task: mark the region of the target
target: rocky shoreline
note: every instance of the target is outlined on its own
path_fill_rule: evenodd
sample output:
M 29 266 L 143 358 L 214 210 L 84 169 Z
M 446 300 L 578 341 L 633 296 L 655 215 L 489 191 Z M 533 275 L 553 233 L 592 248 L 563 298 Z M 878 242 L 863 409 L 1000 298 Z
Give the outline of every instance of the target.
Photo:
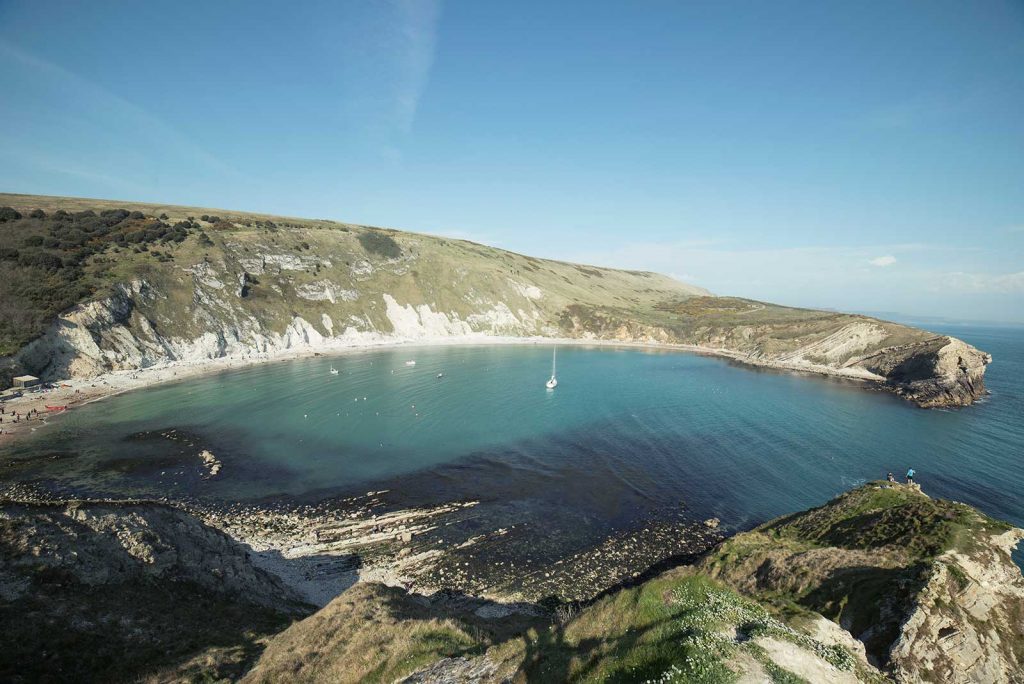
M 1018 620 L 1024 581 L 1009 555 L 1024 533 L 960 503 L 929 499 L 915 486 L 876 482 L 857 488 L 815 509 L 792 514 L 727 538 L 714 519 L 645 525 L 554 561 L 530 562 L 545 541 L 537 529 L 522 530 L 527 546 L 507 546 L 519 531 L 512 527 L 469 534 L 458 522 L 477 513 L 475 501 L 451 502 L 429 508 L 401 508 L 389 502 L 388 490 L 303 505 L 285 502 L 217 507 L 166 501 L 84 500 L 58 496 L 24 484 L 0 489 L 0 609 L 16 633 L 5 635 L 0 678 L 30 682 L 45 673 L 76 682 L 102 673 L 112 681 L 175 681 L 199 678 L 268 682 L 291 679 L 356 681 L 382 666 L 392 681 L 448 682 L 476 672 L 474 681 L 505 682 L 517 672 L 531 672 L 542 680 L 563 681 L 559 654 L 570 653 L 578 665 L 612 673 L 630 658 L 653 658 L 643 672 L 693 667 L 694 660 L 762 682 L 783 671 L 814 681 L 876 682 L 957 681 L 1016 682 L 1024 656 Z M 427 655 L 412 662 L 401 655 L 423 643 L 416 634 L 432 641 Z M 45 642 L 36 637 L 43 622 L 49 625 Z M 92 653 L 126 653 L 120 661 Z M 501 559 L 502 550 L 518 554 L 512 563 Z M 68 643 L 51 654 L 54 638 Z M 365 664 L 355 655 L 370 647 Z
M 370 491 L 365 494 L 311 504 L 281 503 L 216 505 L 206 502 L 172 500 L 75 498 L 49 492 L 30 485 L 18 484 L 0 488 L 0 502 L 41 505 L 63 505 L 73 501 L 83 505 L 121 504 L 171 506 L 224 533 L 249 550 L 253 565 L 281 578 L 285 585 L 312 605 L 322 606 L 358 582 L 375 582 L 425 594 L 448 591 L 521 607 L 589 601 L 615 587 L 635 582 L 658 569 L 694 559 L 726 538 L 711 521 L 653 522 L 633 530 L 609 534 L 601 541 L 551 562 L 535 553 L 543 532 L 521 524 L 482 530 L 464 523 L 474 517 L 475 501 L 456 501 L 425 508 L 399 508 L 388 501 L 388 491 Z

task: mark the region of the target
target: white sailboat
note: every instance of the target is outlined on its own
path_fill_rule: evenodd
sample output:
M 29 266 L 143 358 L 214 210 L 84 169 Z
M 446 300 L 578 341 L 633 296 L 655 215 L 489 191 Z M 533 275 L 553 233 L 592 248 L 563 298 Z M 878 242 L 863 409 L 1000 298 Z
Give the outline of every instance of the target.
M 557 387 L 556 368 L 556 354 L 557 348 L 553 349 L 552 366 L 552 373 L 550 379 L 546 383 L 546 388 L 551 391 Z
M 339 373 L 339 371 L 332 366 L 334 365 L 331 365 L 330 369 L 330 373 L 333 375 L 338 375 Z

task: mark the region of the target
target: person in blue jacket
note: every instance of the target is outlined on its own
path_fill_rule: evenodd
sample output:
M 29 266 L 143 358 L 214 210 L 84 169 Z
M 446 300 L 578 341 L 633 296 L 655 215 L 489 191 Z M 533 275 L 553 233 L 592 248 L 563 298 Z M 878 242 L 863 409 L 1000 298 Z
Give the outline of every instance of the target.
M 914 484 L 914 478 L 916 474 L 914 468 L 909 468 L 906 474 L 906 480 L 908 484 Z

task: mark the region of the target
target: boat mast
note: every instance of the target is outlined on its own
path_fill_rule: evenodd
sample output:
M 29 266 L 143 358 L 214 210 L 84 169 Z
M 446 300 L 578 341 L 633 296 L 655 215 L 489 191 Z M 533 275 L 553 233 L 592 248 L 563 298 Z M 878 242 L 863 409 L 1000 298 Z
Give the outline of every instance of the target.
M 556 374 L 556 354 L 557 348 L 553 348 L 552 370 L 552 378 L 554 378 Z

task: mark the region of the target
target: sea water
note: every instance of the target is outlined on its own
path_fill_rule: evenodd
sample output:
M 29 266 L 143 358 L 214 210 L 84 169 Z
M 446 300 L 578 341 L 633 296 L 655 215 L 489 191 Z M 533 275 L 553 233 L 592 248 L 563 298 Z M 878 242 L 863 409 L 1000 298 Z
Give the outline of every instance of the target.
M 324 498 L 387 488 L 407 506 L 476 499 L 493 523 L 586 530 L 589 536 L 684 512 L 693 519 L 719 517 L 727 530 L 743 529 L 776 516 L 816 505 L 857 484 L 913 469 L 927 494 L 968 502 L 994 516 L 1024 526 L 1024 347 L 1021 328 L 957 327 L 949 331 L 995 356 L 985 378 L 992 395 L 970 408 L 924 411 L 896 397 L 852 383 L 798 374 L 752 369 L 709 356 L 632 348 L 564 346 L 558 349 L 558 388 L 548 392 L 552 347 L 546 344 L 401 348 L 294 360 L 238 369 L 125 394 L 75 409 L 1 454 L 11 463 L 1 478 L 36 482 L 64 491 L 92 494 L 183 497 L 233 502 Z M 196 455 L 207 448 L 224 464 L 218 476 L 204 480 Z

